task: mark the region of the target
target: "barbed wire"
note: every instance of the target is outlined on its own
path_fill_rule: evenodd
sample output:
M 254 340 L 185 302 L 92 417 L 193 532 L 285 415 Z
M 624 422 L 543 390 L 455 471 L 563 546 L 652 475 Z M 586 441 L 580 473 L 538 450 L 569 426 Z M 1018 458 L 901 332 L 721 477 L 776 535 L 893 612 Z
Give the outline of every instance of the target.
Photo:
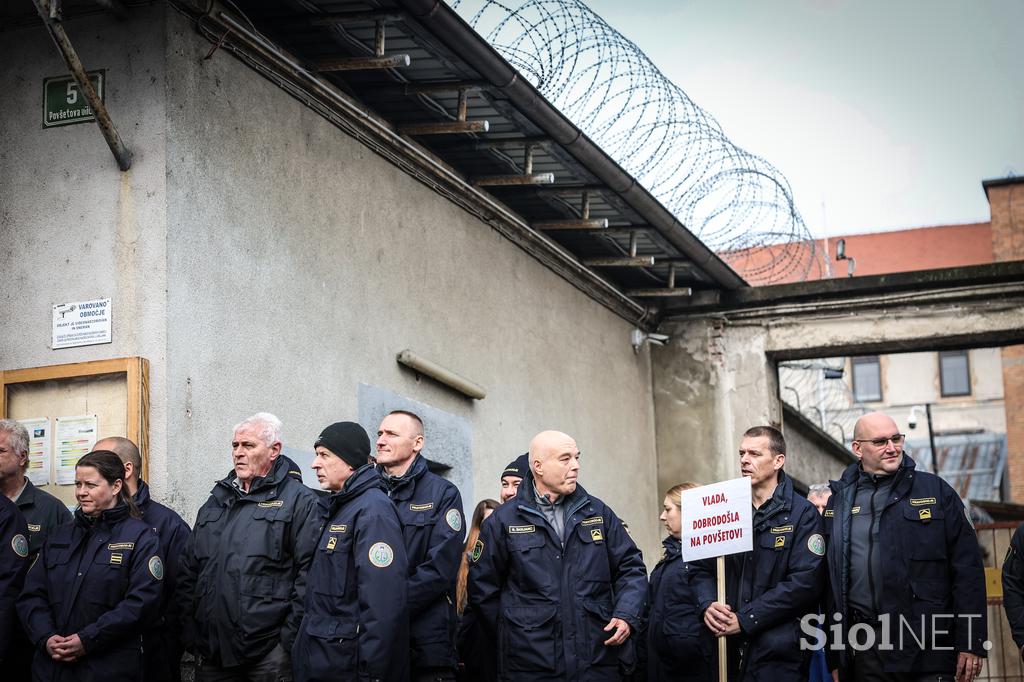
M 870 410 L 857 401 L 849 385 L 842 377 L 845 370 L 845 358 L 823 358 L 811 360 L 783 362 L 778 365 L 778 376 L 781 398 L 826 433 L 845 446 L 849 447 L 856 421 Z
M 826 267 L 794 202 L 791 189 L 784 175 L 767 161 L 740 148 L 727 137 L 714 117 L 695 104 L 680 87 L 668 79 L 638 46 L 618 32 L 580 0 L 448 0 L 451 5 L 550 101 L 665 205 L 689 229 L 753 285 L 823 277 Z

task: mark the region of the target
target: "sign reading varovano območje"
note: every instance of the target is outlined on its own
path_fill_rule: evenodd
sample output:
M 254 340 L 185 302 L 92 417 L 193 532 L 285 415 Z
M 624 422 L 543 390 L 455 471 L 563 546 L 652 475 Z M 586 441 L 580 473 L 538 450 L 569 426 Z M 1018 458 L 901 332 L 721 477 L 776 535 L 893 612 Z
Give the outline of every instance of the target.
M 95 114 L 75 79 L 69 75 L 43 79 L 44 98 L 43 127 L 47 128 L 91 121 L 95 120 Z M 97 71 L 87 74 L 101 101 L 105 101 L 104 88 L 104 71 Z
M 683 491 L 681 495 L 681 536 L 683 560 L 687 562 L 749 551 L 753 548 L 751 486 L 750 478 L 742 477 Z
M 52 348 L 57 349 L 108 343 L 112 341 L 112 327 L 111 298 L 59 304 L 52 307 Z

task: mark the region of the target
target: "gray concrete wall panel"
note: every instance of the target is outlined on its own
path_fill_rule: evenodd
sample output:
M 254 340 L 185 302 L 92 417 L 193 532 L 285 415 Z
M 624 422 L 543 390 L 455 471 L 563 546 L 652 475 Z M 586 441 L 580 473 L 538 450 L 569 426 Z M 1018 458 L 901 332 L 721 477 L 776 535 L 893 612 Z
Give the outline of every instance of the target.
M 65 21 L 66 31 L 88 70 L 106 69 L 106 106 L 118 130 L 135 157 L 131 170 L 121 173 L 95 122 L 46 129 L 42 127 L 43 78 L 68 74 L 59 52 L 41 26 L 5 30 L 0 47 L 0 85 L 5 99 L 0 111 L 0 259 L 4 282 L 0 289 L 0 314 L 6 332 L 0 336 L 0 368 L 12 369 L 138 355 L 150 359 L 150 431 L 153 448 L 149 472 L 155 490 L 168 493 L 165 366 L 166 326 L 164 43 L 164 7 L 135 7 L 124 22 L 113 22 L 107 14 Z M 51 350 L 51 305 L 103 297 L 112 298 L 112 344 Z
M 229 460 L 230 426 L 258 408 L 276 412 L 285 422 L 285 443 L 304 451 L 326 423 L 360 417 L 357 384 L 366 383 L 442 410 L 472 425 L 473 493 L 475 498 L 497 496 L 500 470 L 542 429 L 559 428 L 576 437 L 584 454 L 582 483 L 610 503 L 629 523 L 649 560 L 656 559 L 659 537 L 649 354 L 632 354 L 628 324 L 581 293 L 471 215 L 386 162 L 223 52 L 201 62 L 209 47 L 183 19 L 169 19 L 168 70 L 168 399 L 175 467 L 188 472 L 186 508 L 195 509 Z M 406 347 L 487 387 L 488 397 L 477 403 L 396 364 L 395 355 Z

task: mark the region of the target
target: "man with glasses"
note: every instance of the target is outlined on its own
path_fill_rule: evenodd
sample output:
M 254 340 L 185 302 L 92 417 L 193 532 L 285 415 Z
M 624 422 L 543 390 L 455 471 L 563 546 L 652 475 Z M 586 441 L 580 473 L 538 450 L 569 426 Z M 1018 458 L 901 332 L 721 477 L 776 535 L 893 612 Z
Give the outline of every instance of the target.
M 839 670 L 842 680 L 865 681 L 953 680 L 968 682 L 980 675 L 987 637 L 985 581 L 982 559 L 976 536 L 959 495 L 939 476 L 916 469 L 914 461 L 902 451 L 905 438 L 890 416 L 877 412 L 862 416 L 855 425 L 852 449 L 860 462 L 849 465 L 840 479 L 831 483 L 833 494 L 824 513 L 830 586 L 824 625 L 831 641 L 826 653 L 831 671 Z

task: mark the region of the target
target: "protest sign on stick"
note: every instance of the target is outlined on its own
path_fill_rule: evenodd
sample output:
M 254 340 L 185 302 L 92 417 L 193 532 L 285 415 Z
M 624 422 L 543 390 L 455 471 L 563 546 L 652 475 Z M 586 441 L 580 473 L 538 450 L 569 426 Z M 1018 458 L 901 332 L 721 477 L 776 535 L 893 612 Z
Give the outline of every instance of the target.
M 725 604 L 725 555 L 752 551 L 752 521 L 753 515 L 750 478 L 742 477 L 682 491 L 680 499 L 682 558 L 687 562 L 716 557 L 717 601 Z M 726 637 L 718 637 L 720 682 L 727 682 Z

